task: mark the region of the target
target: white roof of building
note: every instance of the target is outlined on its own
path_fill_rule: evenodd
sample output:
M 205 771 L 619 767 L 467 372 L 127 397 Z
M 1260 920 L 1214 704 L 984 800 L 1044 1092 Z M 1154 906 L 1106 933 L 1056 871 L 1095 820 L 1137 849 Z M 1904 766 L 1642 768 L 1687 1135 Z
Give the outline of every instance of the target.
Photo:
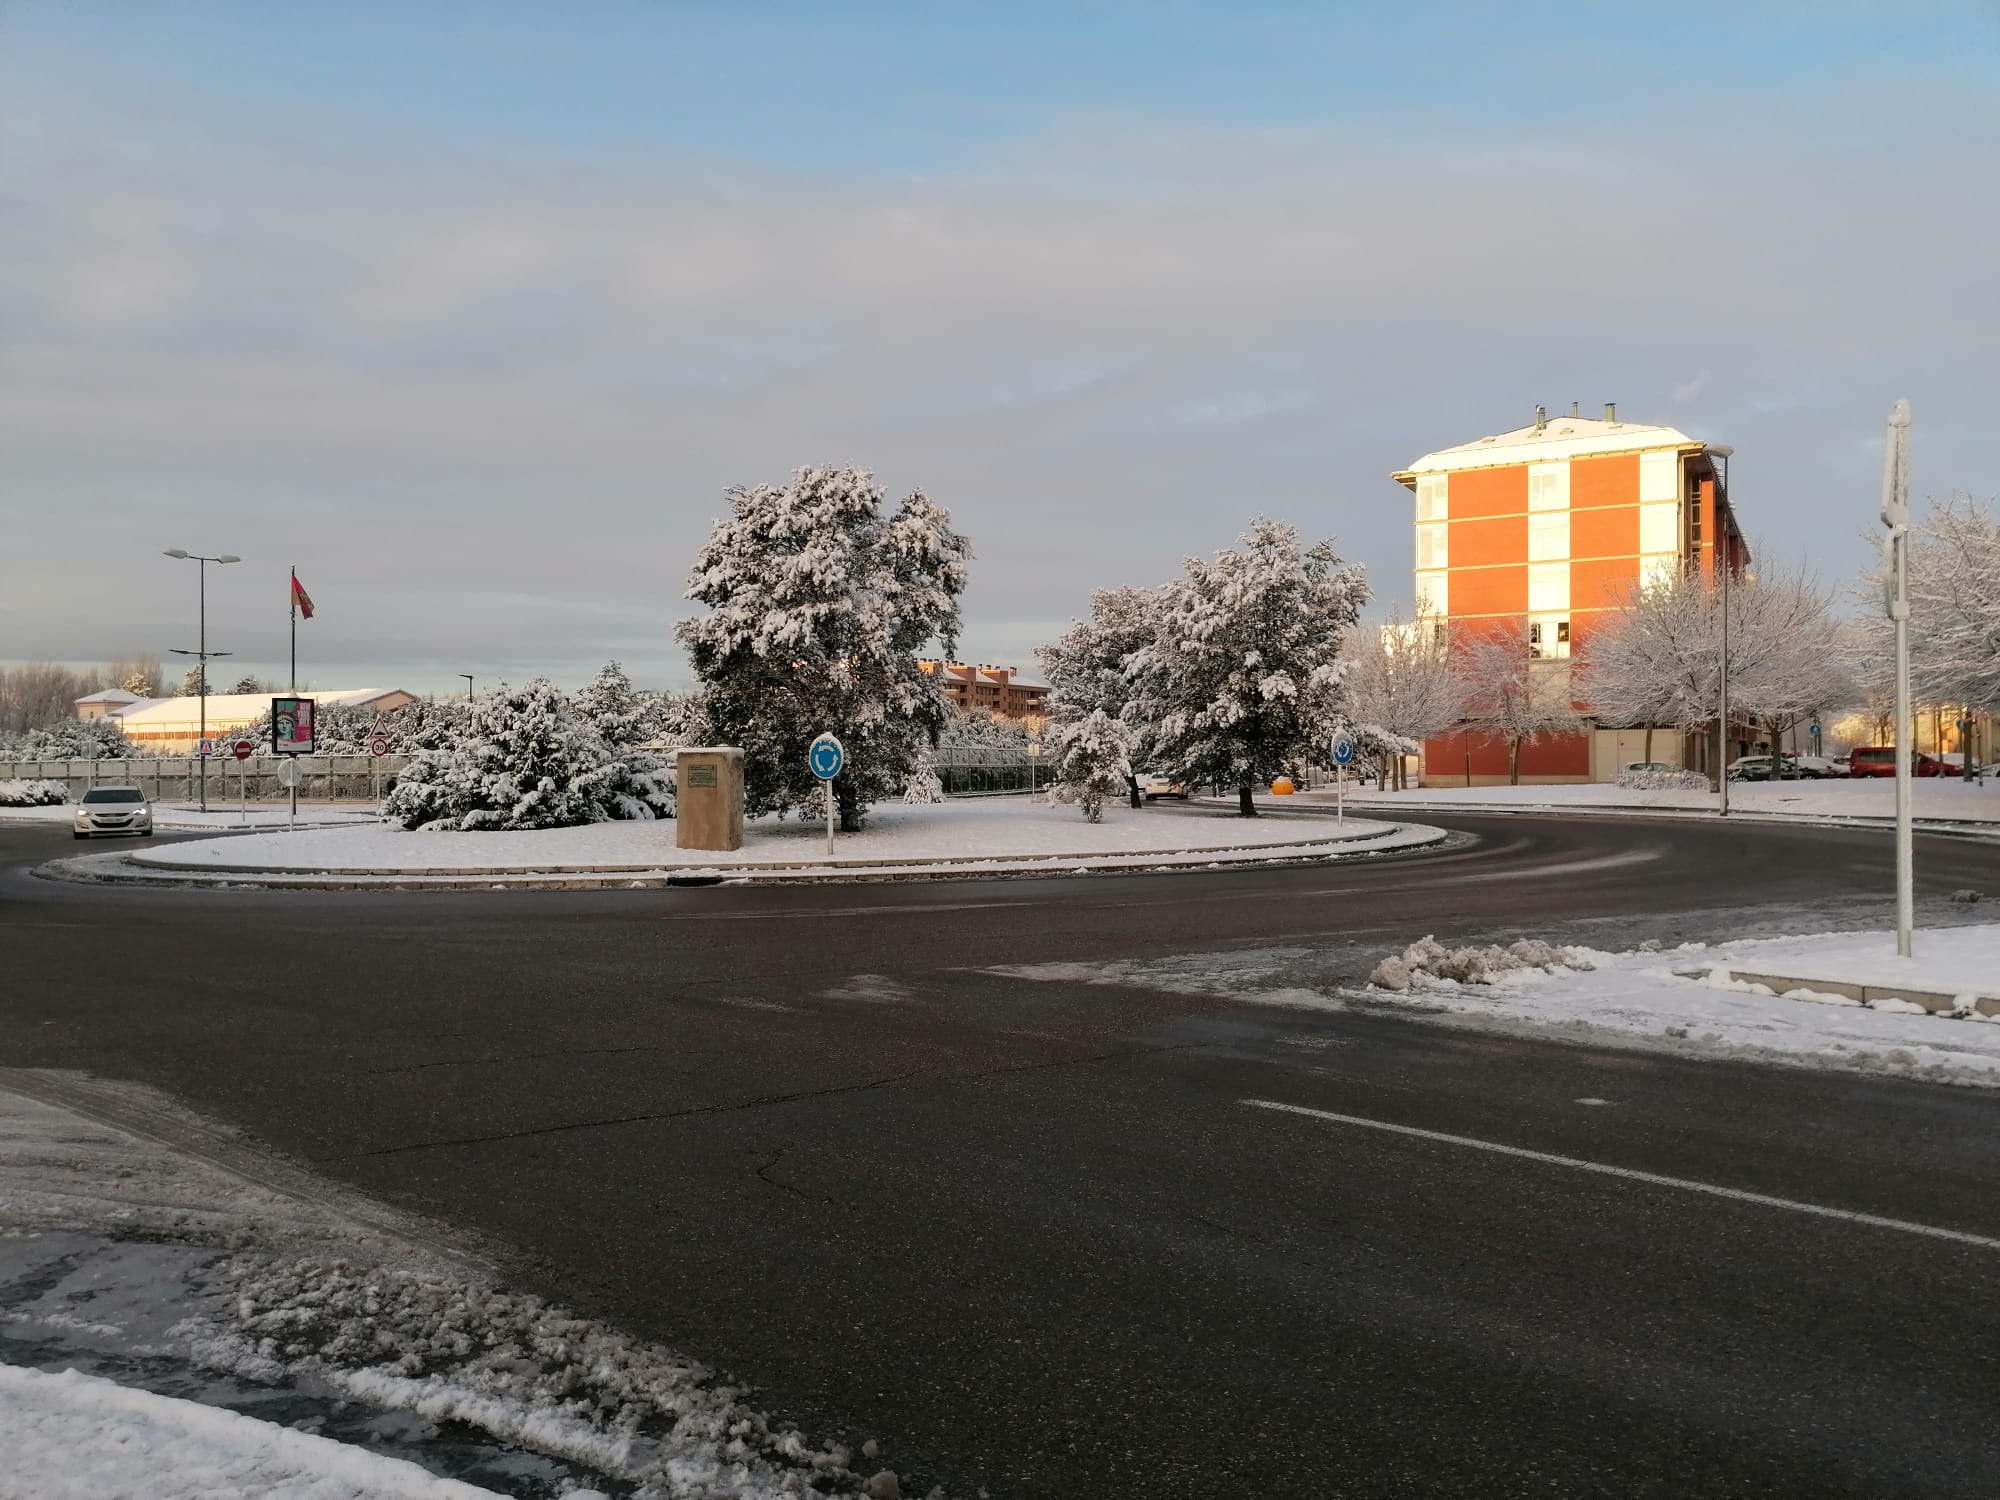
M 148 701 L 137 695 L 116 687 L 103 689 L 76 699 L 75 704 L 99 703 L 128 704 Z
M 203 713 L 200 698 L 191 695 L 152 702 L 141 708 L 127 710 L 118 720 L 125 733 L 194 731 Z M 206 700 L 206 721 L 211 730 L 249 724 L 267 712 L 274 696 L 285 696 L 268 692 L 255 694 L 210 694 Z M 313 698 L 319 704 L 362 705 L 403 691 L 398 689 L 366 689 L 331 691 L 300 690 L 298 696 Z
M 1424 455 L 1395 477 L 1404 479 L 1428 473 L 1536 462 L 1550 462 L 1579 457 L 1662 449 L 1701 449 L 1708 445 L 1671 427 L 1561 415 L 1550 418 L 1545 427 L 1528 426 Z

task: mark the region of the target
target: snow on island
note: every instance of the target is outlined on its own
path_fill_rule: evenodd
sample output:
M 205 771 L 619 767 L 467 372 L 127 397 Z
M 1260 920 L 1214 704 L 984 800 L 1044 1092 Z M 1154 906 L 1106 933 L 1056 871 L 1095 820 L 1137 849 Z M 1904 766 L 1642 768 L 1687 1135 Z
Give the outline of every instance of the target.
M 146 866 L 279 871 L 646 870 L 725 866 L 813 865 L 825 863 L 825 826 L 822 822 L 764 817 L 747 823 L 744 847 L 736 852 L 677 849 L 673 821 L 616 822 L 525 832 L 408 832 L 380 826 L 269 833 L 178 844 L 144 852 Z M 863 832 L 837 836 L 835 859 L 891 862 L 1043 858 L 1055 861 L 1329 844 L 1388 835 L 1395 825 L 1350 818 L 1339 828 L 1331 818 L 1254 818 L 1180 810 L 1112 808 L 1094 825 L 1070 807 L 1012 798 L 927 805 L 887 804 L 871 809 Z

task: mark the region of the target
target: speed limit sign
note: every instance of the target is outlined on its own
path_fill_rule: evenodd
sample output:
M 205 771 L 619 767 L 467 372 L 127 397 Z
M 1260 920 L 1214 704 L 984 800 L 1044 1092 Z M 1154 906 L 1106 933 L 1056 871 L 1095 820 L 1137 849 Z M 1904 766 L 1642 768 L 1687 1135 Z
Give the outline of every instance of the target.
M 371 756 L 380 757 L 390 754 L 390 743 L 386 736 L 381 734 L 376 734 L 370 739 L 369 749 Z

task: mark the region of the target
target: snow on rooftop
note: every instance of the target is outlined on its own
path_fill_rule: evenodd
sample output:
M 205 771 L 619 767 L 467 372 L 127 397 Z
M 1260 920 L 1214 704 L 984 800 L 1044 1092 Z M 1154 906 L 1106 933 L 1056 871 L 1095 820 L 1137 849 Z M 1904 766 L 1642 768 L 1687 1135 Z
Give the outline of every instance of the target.
M 160 730 L 195 725 L 203 713 L 202 700 L 195 694 L 154 701 L 128 710 L 119 719 L 128 734 L 134 730 Z M 252 722 L 268 711 L 273 697 L 283 695 L 266 692 L 253 694 L 209 694 L 206 700 L 205 717 L 210 726 Z M 397 689 L 366 688 L 334 691 L 301 690 L 299 696 L 308 697 L 321 704 L 353 705 L 366 703 L 401 692 Z
M 101 703 L 128 704 L 147 701 L 140 696 L 119 688 L 106 688 L 73 700 L 76 704 Z
M 1672 427 L 1572 416 L 1555 416 L 1541 428 L 1533 424 L 1426 454 L 1411 464 L 1405 473 L 1411 475 L 1526 462 L 1551 461 L 1594 454 L 1704 447 L 1704 443 Z

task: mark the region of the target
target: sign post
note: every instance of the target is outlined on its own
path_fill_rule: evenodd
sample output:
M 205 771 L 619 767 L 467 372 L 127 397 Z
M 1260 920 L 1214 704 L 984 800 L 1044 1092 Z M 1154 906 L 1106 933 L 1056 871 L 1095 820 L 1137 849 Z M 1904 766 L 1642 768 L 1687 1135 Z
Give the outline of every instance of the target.
M 1332 741 L 1331 749 L 1336 768 L 1336 792 L 1337 826 L 1344 826 L 1344 781 L 1346 767 L 1352 762 L 1355 752 L 1355 742 L 1349 734 L 1343 731 L 1336 734 Z
M 286 696 L 272 698 L 273 749 L 276 754 L 289 757 L 315 753 L 315 700 L 303 697 Z M 287 759 L 280 777 L 281 783 L 290 790 L 289 824 L 295 825 L 299 776 L 296 759 Z
M 1893 407 L 1887 423 L 1880 518 L 1889 533 L 1884 583 L 1886 612 L 1894 624 L 1896 732 L 1895 845 L 1897 893 L 1897 955 L 1910 958 L 1913 952 L 1913 837 L 1911 776 L 1915 739 L 1910 700 L 1908 568 L 1909 507 L 1907 497 L 1907 448 L 1911 415 L 1908 401 L 1899 399 Z
M 834 853 L 836 799 L 834 795 L 833 781 L 844 767 L 845 751 L 839 740 L 830 731 L 817 736 L 808 749 L 808 764 L 813 774 L 821 781 L 824 794 L 827 825 L 827 854 L 830 859 Z
M 247 760 L 254 752 L 255 747 L 253 741 L 239 738 L 233 742 L 230 748 L 232 754 L 239 764 L 239 820 L 247 823 Z
M 369 750 L 371 758 L 371 792 L 380 812 L 381 791 L 380 784 L 380 759 L 389 753 L 390 745 L 386 732 L 386 726 L 378 719 L 369 742 Z

